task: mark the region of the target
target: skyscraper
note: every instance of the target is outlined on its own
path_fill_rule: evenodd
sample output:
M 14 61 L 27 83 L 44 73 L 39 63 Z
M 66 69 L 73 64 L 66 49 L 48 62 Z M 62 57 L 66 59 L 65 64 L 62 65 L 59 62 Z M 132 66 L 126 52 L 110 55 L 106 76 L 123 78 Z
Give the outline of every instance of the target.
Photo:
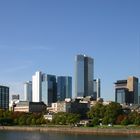
M 89 57 L 85 55 L 77 55 L 75 61 L 75 93 L 76 97 L 82 97 L 89 96 L 93 96 L 93 65 L 94 61 L 93 63 L 93 58 Z
M 24 83 L 24 91 L 25 101 L 33 102 L 32 101 L 32 82 L 30 81 L 28 81 Z
M 0 109 L 9 109 L 9 87 L 3 86 L 0 85 Z
M 138 85 L 138 104 L 140 104 L 140 82 Z
M 58 76 L 57 79 L 57 99 L 60 101 L 64 101 L 66 97 L 67 98 L 72 98 L 72 77 L 68 76 Z
M 54 75 L 43 74 L 42 77 L 43 75 L 42 84 L 42 92 L 41 101 L 43 101 L 46 105 L 50 106 L 51 104 L 52 103 L 57 101 L 57 91 L 56 76 Z
M 100 94 L 101 90 L 101 84 L 100 86 L 101 82 L 100 84 L 100 79 L 94 79 L 93 83 L 94 81 L 94 88 L 93 86 L 94 92 L 94 97 L 93 95 L 94 99 L 100 98 L 101 94 L 100 96 L 101 92 Z
M 42 77 L 42 73 L 39 71 L 38 71 L 35 73 L 36 74 L 32 76 L 32 101 L 35 102 L 41 102 L 41 96 L 42 98 L 41 91 L 41 87 Z

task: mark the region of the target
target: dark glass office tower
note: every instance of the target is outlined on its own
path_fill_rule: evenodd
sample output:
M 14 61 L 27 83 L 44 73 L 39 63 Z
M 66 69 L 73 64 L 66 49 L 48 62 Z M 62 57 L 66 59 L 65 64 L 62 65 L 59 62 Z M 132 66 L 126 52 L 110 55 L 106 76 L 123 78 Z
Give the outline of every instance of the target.
M 85 55 L 77 55 L 75 61 L 75 97 L 82 97 L 89 96 L 93 96 L 93 62 L 94 64 L 93 58 L 89 57 Z
M 9 109 L 9 87 L 3 86 L 0 85 L 0 109 L 7 109 L 5 110 Z
M 57 100 L 60 101 L 64 101 L 66 97 L 67 98 L 72 98 L 72 77 L 66 76 L 58 76 L 57 79 Z
M 56 76 L 54 75 L 47 75 L 43 74 L 42 79 L 42 100 L 40 101 L 43 101 L 46 105 L 50 106 L 51 104 L 52 103 L 57 101 L 57 89 Z

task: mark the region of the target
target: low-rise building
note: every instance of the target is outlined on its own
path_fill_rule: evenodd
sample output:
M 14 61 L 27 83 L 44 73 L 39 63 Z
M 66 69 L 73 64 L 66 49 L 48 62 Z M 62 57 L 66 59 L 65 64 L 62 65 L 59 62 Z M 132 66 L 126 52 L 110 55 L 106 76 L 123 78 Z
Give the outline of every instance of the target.
M 72 101 L 70 102 L 62 101 L 60 102 L 52 103 L 52 106 L 46 109 L 50 112 L 48 113 L 52 113 L 65 112 L 72 113 L 81 114 L 82 116 L 86 114 L 89 109 L 90 105 L 89 106 L 89 102 L 82 102 Z
M 46 105 L 42 102 L 36 102 L 22 101 L 18 101 L 20 102 L 16 104 L 14 108 L 14 112 L 34 112 L 39 113 L 45 111 L 46 111 Z

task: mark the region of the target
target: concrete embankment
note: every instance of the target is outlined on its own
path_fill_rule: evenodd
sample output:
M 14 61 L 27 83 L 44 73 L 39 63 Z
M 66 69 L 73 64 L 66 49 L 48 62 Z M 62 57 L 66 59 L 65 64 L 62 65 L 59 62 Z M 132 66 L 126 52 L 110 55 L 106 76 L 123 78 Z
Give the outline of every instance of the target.
M 123 128 L 119 129 L 113 128 L 90 128 L 74 127 L 35 127 L 21 126 L 23 127 L 17 126 L 0 126 L 0 130 L 22 131 L 33 131 L 48 132 L 52 131 L 53 132 L 58 132 L 78 134 L 86 134 L 103 135 L 140 135 L 140 130 L 134 129 L 129 129 Z

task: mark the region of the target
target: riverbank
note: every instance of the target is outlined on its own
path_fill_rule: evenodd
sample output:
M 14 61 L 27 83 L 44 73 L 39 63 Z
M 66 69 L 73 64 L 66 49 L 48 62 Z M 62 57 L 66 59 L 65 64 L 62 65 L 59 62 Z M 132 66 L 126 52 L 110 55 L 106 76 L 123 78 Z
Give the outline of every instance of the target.
M 0 126 L 0 131 L 4 130 L 13 131 L 32 131 L 49 132 L 57 132 L 79 134 L 86 134 L 103 135 L 140 135 L 140 130 L 134 129 L 120 128 L 122 129 L 110 128 L 92 128 L 76 127 L 45 127 L 37 126 L 39 127 L 34 127 L 28 126 L 30 127 L 24 126 Z

